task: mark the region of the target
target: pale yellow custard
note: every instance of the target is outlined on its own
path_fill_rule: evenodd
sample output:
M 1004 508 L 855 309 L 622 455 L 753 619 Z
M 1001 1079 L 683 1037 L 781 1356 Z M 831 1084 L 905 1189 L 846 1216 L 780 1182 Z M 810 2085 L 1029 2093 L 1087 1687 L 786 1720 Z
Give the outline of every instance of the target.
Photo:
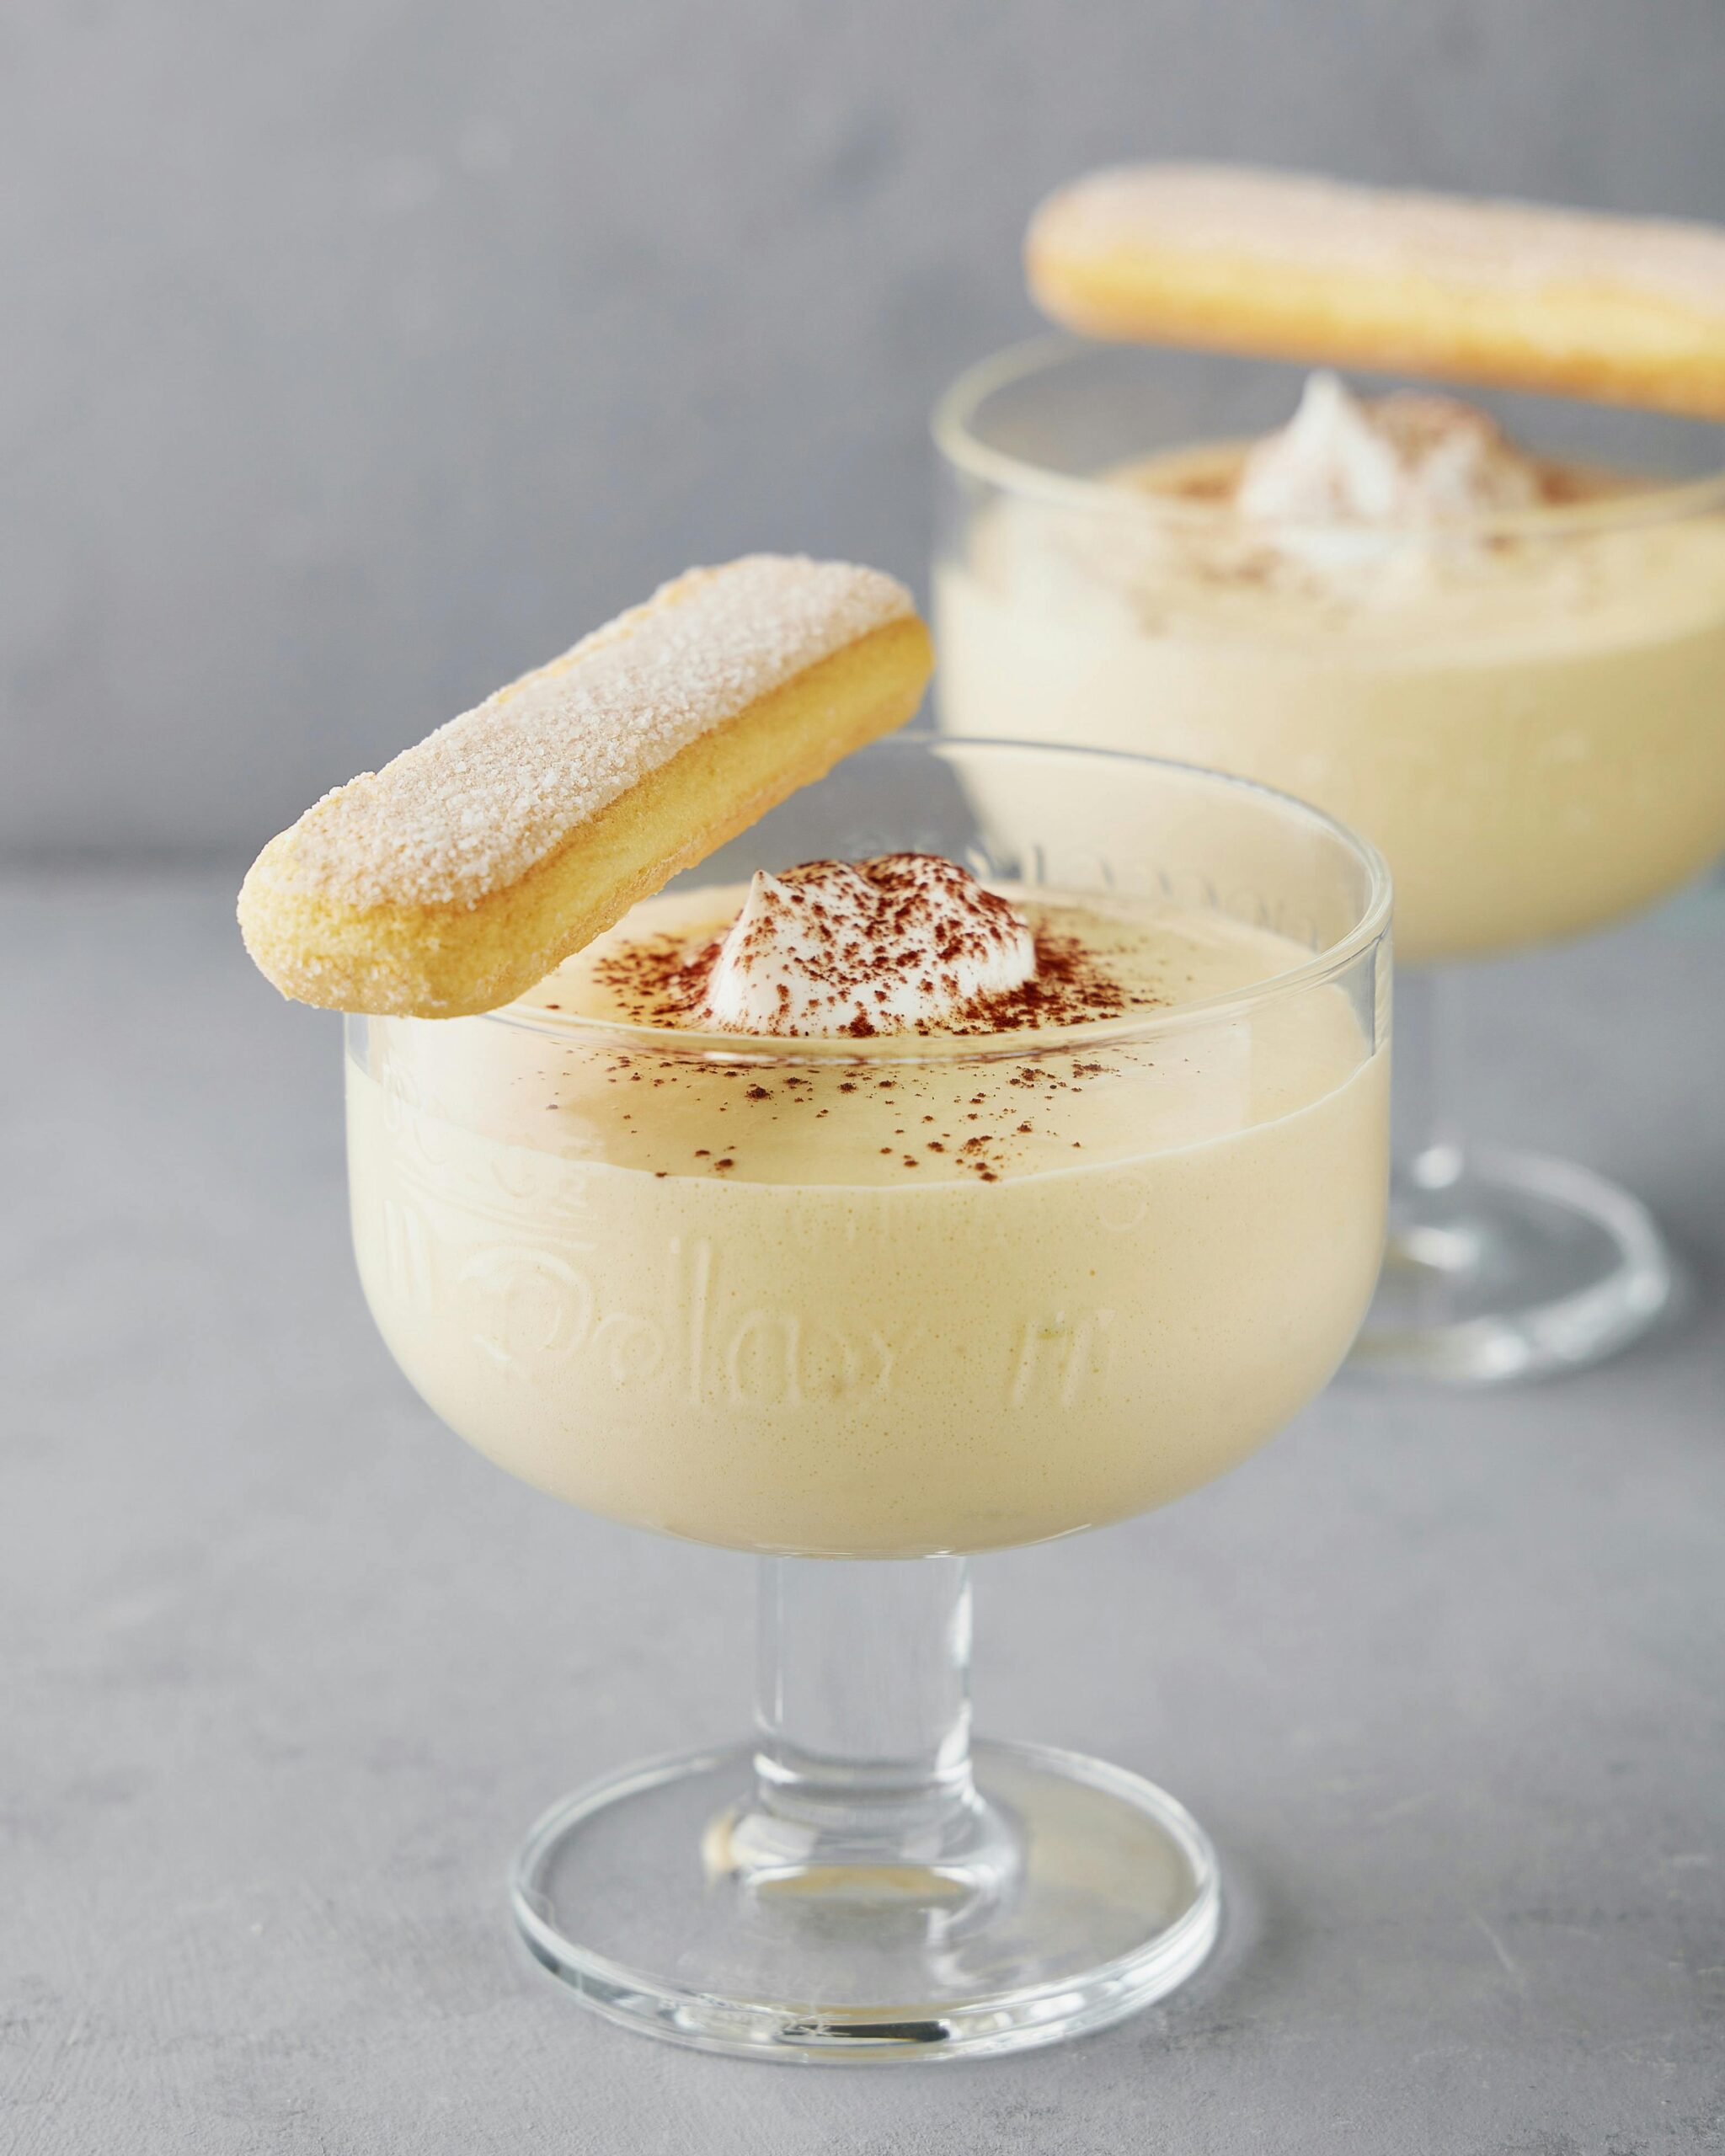
M 622 1037 L 595 1027 L 624 1013 L 606 966 L 667 935 L 695 945 L 719 934 L 743 899 L 732 890 L 661 896 L 504 1014 L 451 1022 L 372 1021 L 348 1076 L 353 1221 L 361 1277 L 384 1338 L 426 1401 L 460 1434 L 516 1475 L 587 1508 L 673 1534 L 750 1550 L 877 1557 L 987 1548 L 1068 1533 L 1162 1503 L 1232 1465 L 1311 1397 L 1341 1360 L 1370 1295 L 1383 1235 L 1387 1065 L 1340 986 L 1305 987 L 1138 1039 L 1047 1034 L 808 1043 L 735 1039 L 734 1061 L 680 1048 L 674 1031 Z M 1039 930 L 1080 942 L 1123 987 L 1122 1027 L 1249 988 L 1310 958 L 1305 948 L 1224 916 L 1120 903 L 1107 910 L 1019 900 Z
M 1377 843 L 1395 877 L 1397 957 L 1414 964 L 1466 957 L 1585 931 L 1648 905 L 1698 873 L 1725 845 L 1725 517 L 1638 517 L 1629 492 L 1589 503 L 1583 475 L 1556 476 L 1567 501 L 1482 534 L 1462 528 L 1254 530 L 1221 514 L 1242 458 L 1226 449 L 1156 460 L 1118 476 L 1119 512 L 1031 496 L 1000 498 L 977 510 L 962 544 L 936 570 L 942 723 L 954 733 L 1060 740 L 1159 755 L 1250 776 L 1313 803 Z M 1159 516 L 1142 496 L 1197 494 L 1195 517 Z

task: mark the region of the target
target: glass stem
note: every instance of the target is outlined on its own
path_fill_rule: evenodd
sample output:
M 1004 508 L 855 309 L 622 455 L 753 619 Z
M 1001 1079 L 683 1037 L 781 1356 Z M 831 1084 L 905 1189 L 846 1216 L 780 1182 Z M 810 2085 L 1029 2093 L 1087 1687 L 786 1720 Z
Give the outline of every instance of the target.
M 1454 1076 L 1459 1053 L 1457 982 L 1453 969 L 1397 971 L 1395 985 L 1395 1155 L 1397 1180 L 1420 1189 L 1440 1188 L 1455 1182 L 1461 1171 L 1462 1156 L 1454 1113 Z
M 757 1876 L 836 1871 L 896 1895 L 949 1892 L 953 1882 L 997 1886 L 1010 1865 L 1009 1835 L 974 1787 L 969 1746 L 970 1590 L 968 1563 L 957 1558 L 874 1561 L 762 1559 L 759 1574 L 757 1737 L 754 1801 L 733 1831 L 733 1849 L 740 1867 Z
M 908 1806 L 920 1813 L 961 1806 L 970 1793 L 969 1725 L 970 1589 L 968 1563 L 952 1558 L 872 1562 L 773 1558 L 761 1560 L 759 1577 L 756 1770 L 763 1803 L 782 1816 L 819 1824 L 837 1811 L 849 1820 L 861 1806 L 887 1819 Z

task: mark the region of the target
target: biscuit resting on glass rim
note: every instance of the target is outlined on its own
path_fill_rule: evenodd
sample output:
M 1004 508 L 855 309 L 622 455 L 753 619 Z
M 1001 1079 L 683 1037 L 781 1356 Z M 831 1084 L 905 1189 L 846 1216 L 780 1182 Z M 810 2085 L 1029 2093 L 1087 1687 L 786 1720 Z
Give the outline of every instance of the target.
M 929 639 L 906 590 L 885 574 L 846 563 L 763 555 L 691 572 L 393 760 L 328 795 L 263 850 L 241 889 L 238 919 L 251 957 L 284 994 L 312 1005 L 375 1014 L 453 1017 L 503 1006 L 665 883 L 865 743 L 901 725 L 916 708 L 932 664 Z
M 1147 164 L 1097 171 L 1056 190 L 1034 214 L 1026 242 L 1031 295 L 1056 323 L 1092 336 L 1473 381 L 1714 419 L 1725 418 L 1725 231 L 1696 222 L 1598 215 L 1517 203 L 1369 189 L 1306 175 L 1217 165 Z

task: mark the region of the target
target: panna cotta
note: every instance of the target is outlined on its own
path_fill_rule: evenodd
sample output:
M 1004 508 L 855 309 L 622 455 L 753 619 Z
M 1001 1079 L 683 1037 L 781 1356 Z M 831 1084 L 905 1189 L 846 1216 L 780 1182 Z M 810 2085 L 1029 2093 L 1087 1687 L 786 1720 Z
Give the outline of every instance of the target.
M 422 1396 L 456 1432 L 521 1478 L 592 1510 L 672 1534 L 754 1550 L 884 1558 L 1003 1546 L 1065 1534 L 1160 1505 L 1233 1465 L 1316 1391 L 1344 1354 L 1370 1295 L 1384 1232 L 1387 1055 L 1335 982 L 1263 987 L 1309 963 L 1308 947 L 1224 913 L 1140 900 L 985 889 L 950 863 L 903 855 L 877 862 L 809 864 L 750 885 L 660 895 L 501 1013 L 461 1021 L 373 1020 L 356 1033 L 348 1073 L 353 1224 L 361 1278 L 383 1337 Z

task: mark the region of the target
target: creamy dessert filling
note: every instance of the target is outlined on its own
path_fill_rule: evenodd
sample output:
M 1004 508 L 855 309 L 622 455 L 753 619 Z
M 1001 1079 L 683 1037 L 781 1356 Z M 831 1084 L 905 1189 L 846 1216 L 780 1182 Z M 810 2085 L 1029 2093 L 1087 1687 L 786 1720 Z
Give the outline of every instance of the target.
M 1005 899 L 987 890 L 962 867 L 937 857 L 898 853 L 856 863 L 817 860 L 778 874 L 756 871 L 738 915 L 711 954 L 698 1012 L 718 1029 L 770 1035 L 866 1037 L 951 1023 L 980 1002 L 1022 986 L 1036 971 L 1035 943 L 1028 925 Z
M 959 865 L 939 857 L 900 853 L 854 863 L 824 860 L 755 876 L 731 918 L 682 936 L 665 931 L 606 938 L 581 964 L 610 1001 L 606 1014 L 628 1022 L 683 1027 L 766 1037 L 868 1038 L 903 1033 L 964 1037 L 1085 1022 L 1158 1004 L 1109 928 L 1071 909 L 1014 902 L 990 889 Z
M 595 1045 L 579 1070 L 553 1050 L 526 1091 L 533 1138 L 660 1175 L 777 1182 L 807 1177 L 861 1182 L 991 1181 L 1140 1151 L 1151 1119 L 1188 1139 L 1238 1111 L 1236 1037 L 1188 1043 L 1175 1060 L 1149 1057 L 1139 1043 L 1050 1050 L 1046 1039 L 1055 1028 L 1174 1008 L 1195 998 L 1247 989 L 1290 961 L 1289 946 L 1237 924 L 1165 906 L 1079 900 L 1041 892 L 996 895 L 964 878 L 1001 908 L 1033 949 L 1034 973 L 1017 985 L 900 1030 L 930 1040 L 932 1060 L 753 1062 L 682 1053 L 668 1045 L 675 1029 L 708 1030 L 706 995 L 732 922 L 749 915 L 735 889 L 660 894 L 588 952 L 576 955 L 517 1007 L 574 1018 L 668 1029 L 656 1042 Z M 953 1069 L 940 1060 L 943 1043 L 986 1040 L 987 1057 Z M 874 962 L 891 978 L 897 971 L 878 951 Z
M 1245 454 L 1235 491 L 1236 506 L 1249 520 L 1333 521 L 1416 526 L 1532 509 L 1546 497 L 1541 466 L 1514 446 L 1490 415 L 1453 397 L 1402 391 L 1372 401 L 1357 398 L 1337 374 L 1323 370 L 1308 377 L 1299 408 L 1287 426 L 1258 441 Z
M 349 1077 L 355 1244 L 371 1307 L 403 1369 L 446 1422 L 523 1478 L 596 1511 L 711 1543 L 836 1556 L 903 1556 L 1039 1540 L 1158 1504 L 1231 1465 L 1321 1385 L 1348 1345 L 1377 1272 L 1383 1225 L 1386 1062 L 1339 985 L 1300 989 L 1236 1011 L 1232 998 L 1311 960 L 1311 946 L 1201 903 L 1002 883 L 993 895 L 1033 940 L 1037 972 L 922 1040 L 721 1038 L 697 1008 L 749 893 L 742 885 L 664 891 L 521 999 L 505 1022 L 383 1023 Z M 1161 1017 L 1216 998 L 1214 1017 L 1162 1032 L 1061 1034 L 1058 1013 L 1090 1003 Z
M 1295 411 L 1285 425 L 1253 440 L 1202 445 L 1130 463 L 1112 474 L 1114 483 L 1133 493 L 1224 512 L 1194 520 L 1176 517 L 1114 549 L 1117 565 L 1143 587 L 1185 586 L 1190 604 L 1226 603 L 1231 591 L 1258 606 L 1279 594 L 1297 608 L 1317 598 L 1365 622 L 1426 600 L 1442 606 L 1459 584 L 1478 590 L 1484 577 L 1551 578 L 1552 557 L 1516 531 L 1513 520 L 1539 510 L 1602 498 L 1620 487 L 1612 475 L 1533 456 L 1515 444 L 1489 414 L 1455 397 L 1418 391 L 1362 398 L 1332 371 L 1309 376 Z
M 1526 453 L 1466 405 L 1426 396 L 1362 400 L 1317 377 L 1290 424 L 1261 440 L 1201 442 L 1118 463 L 1084 501 L 1007 492 L 980 504 L 936 574 L 942 723 L 949 730 L 1153 753 L 1262 781 L 1320 806 L 1380 846 L 1396 880 L 1397 957 L 1428 963 L 1580 933 L 1646 906 L 1703 868 L 1725 840 L 1725 516 L 1658 512 L 1660 481 Z

